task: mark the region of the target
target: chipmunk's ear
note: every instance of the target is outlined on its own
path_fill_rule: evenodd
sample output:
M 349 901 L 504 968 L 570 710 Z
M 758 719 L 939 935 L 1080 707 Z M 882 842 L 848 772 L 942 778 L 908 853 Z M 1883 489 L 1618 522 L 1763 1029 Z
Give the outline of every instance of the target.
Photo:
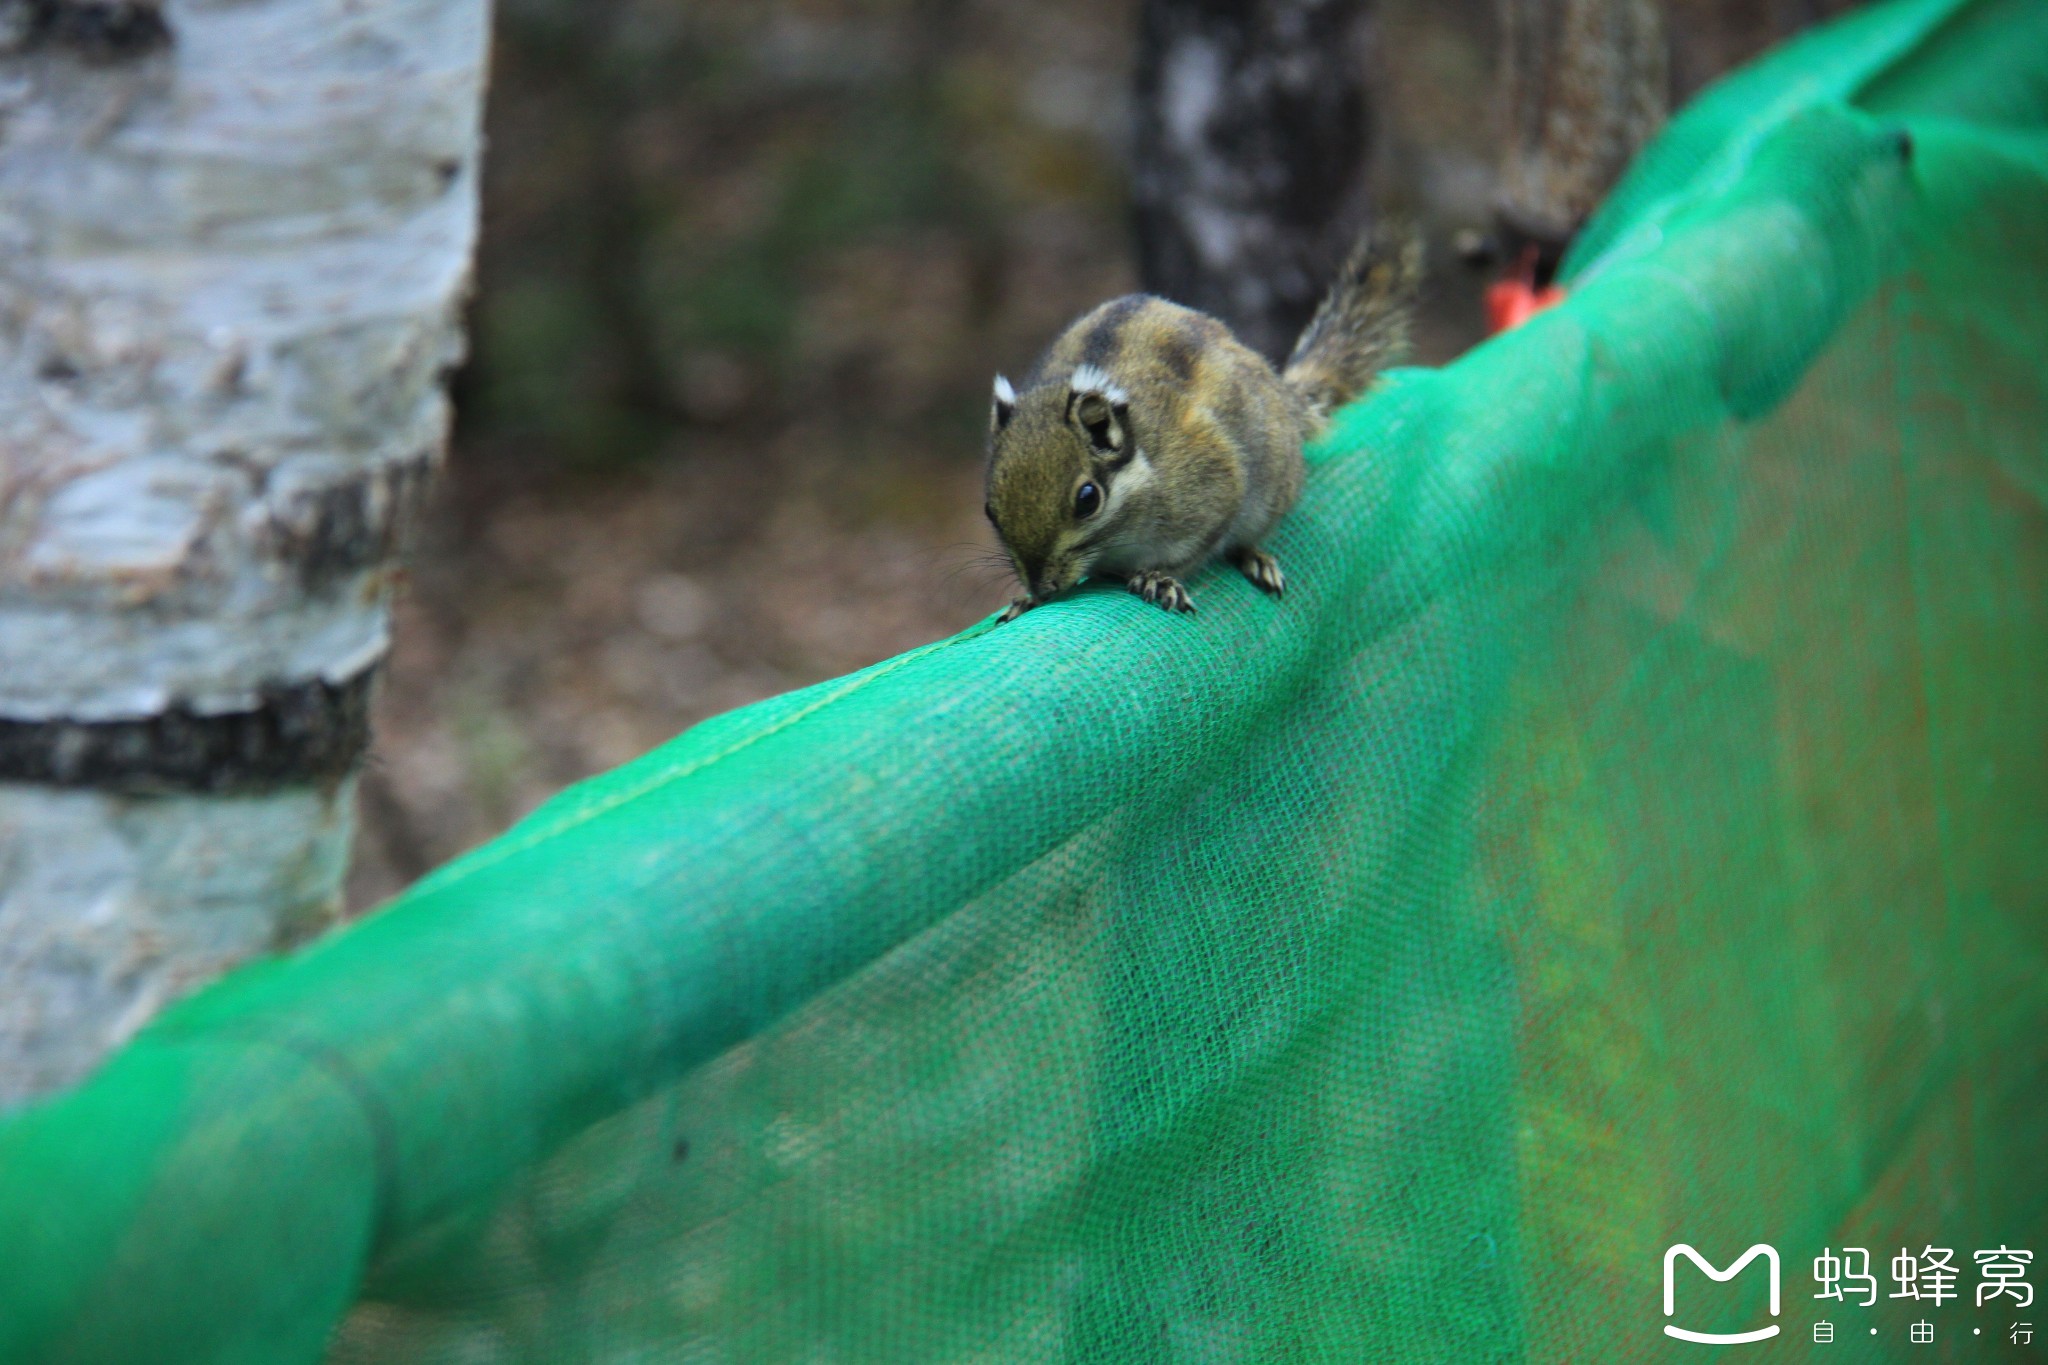
M 1074 373 L 1070 386 L 1067 417 L 1082 428 L 1097 453 L 1112 454 L 1124 451 L 1128 443 L 1128 394 L 1101 369 L 1092 365 L 1081 365 Z
M 1017 398 L 1014 388 L 1007 378 L 999 374 L 994 378 L 993 393 L 993 404 L 991 416 L 991 430 L 1000 430 L 1005 427 L 1014 415 Z

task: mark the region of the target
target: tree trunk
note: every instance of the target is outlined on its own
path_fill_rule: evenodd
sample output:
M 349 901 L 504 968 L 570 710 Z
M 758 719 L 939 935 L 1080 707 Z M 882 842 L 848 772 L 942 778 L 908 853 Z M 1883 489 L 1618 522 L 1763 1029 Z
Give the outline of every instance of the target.
M 0 1107 L 74 1080 L 164 1003 L 245 957 L 303 940 L 337 914 L 372 675 L 385 650 L 396 549 L 446 441 L 445 375 L 460 357 L 459 317 L 474 237 L 488 0 L 172 0 L 0 0 Z
M 1368 87 L 1373 15 L 1367 0 L 1143 0 L 1138 63 L 1133 188 L 1142 287 L 1225 320 L 1250 346 L 1277 360 L 1285 356 L 1368 218 L 1371 133 Z
M 1500 0 L 1502 104 L 1506 115 L 1497 213 L 1503 252 L 1512 265 L 1526 252 L 1534 254 L 1536 284 L 1547 284 L 1566 245 L 1637 153 L 1662 128 L 1670 102 L 1666 43 L 1659 0 Z
M 1513 270 L 1526 252 L 1534 259 L 1534 283 L 1547 284 L 1570 239 L 1624 172 L 1636 153 L 1660 131 L 1674 100 L 1687 99 L 1712 80 L 1800 30 L 1852 8 L 1857 0 L 1500 0 L 1501 38 L 1500 74 L 1505 122 L 1498 211 L 1499 251 Z

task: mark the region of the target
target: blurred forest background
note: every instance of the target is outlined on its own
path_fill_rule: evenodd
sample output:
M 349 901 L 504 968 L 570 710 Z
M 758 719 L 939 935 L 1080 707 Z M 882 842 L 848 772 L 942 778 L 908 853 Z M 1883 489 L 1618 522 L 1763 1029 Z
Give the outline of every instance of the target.
M 1022 370 L 1067 320 L 1099 300 L 1136 287 L 1127 190 L 1135 0 L 500 0 L 487 125 L 482 241 L 469 363 L 456 380 L 457 434 L 415 545 L 377 712 L 349 902 L 358 911 L 508 824 L 566 784 L 634 757 L 708 715 L 871 663 L 966 626 L 1006 600 L 1008 585 L 973 561 L 992 542 L 978 511 L 989 376 Z M 1415 351 L 1420 364 L 1446 362 L 1480 337 L 1482 280 L 1453 260 L 1452 234 L 1487 224 L 1498 152 L 1494 0 L 1388 0 L 1377 9 L 1373 140 L 1377 205 L 1418 218 L 1430 239 L 1433 266 Z M 1674 101 L 1780 33 L 1842 5 L 1824 0 L 1694 0 L 1667 6 Z

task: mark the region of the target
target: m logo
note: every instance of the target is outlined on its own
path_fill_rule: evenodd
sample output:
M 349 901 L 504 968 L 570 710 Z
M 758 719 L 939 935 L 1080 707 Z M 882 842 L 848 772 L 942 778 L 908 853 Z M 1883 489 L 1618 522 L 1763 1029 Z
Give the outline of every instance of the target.
M 1663 1300 L 1665 1316 L 1670 1317 L 1675 1313 L 1674 1266 L 1681 1253 L 1716 1283 L 1730 1281 L 1760 1255 L 1767 1260 L 1770 1274 L 1769 1291 L 1769 1311 L 1774 1318 L 1780 1314 L 1780 1265 L 1778 1253 L 1768 1244 L 1754 1244 L 1726 1270 L 1718 1270 L 1688 1244 L 1674 1244 L 1666 1250 L 1663 1259 Z M 1662 1331 L 1670 1337 L 1702 1344 L 1719 1345 L 1755 1342 L 1778 1335 L 1780 1328 L 1775 1324 L 1749 1332 L 1721 1334 L 1695 1332 L 1666 1323 Z

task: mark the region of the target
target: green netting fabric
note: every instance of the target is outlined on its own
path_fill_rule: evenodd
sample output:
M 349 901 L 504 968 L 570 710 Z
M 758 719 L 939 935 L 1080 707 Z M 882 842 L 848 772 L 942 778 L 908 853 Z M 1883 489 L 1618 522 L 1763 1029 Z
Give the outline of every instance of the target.
M 1621 1358 L 1700 1351 L 1661 1336 L 1661 1253 L 1682 1240 L 1722 1265 L 1758 1241 L 1784 1256 L 1784 1334 L 1755 1353 L 1807 1352 L 1818 1307 L 1882 1352 L 1904 1355 L 1910 1303 L 1844 1308 L 1814 1299 L 1809 1263 L 1827 1247 L 1955 1247 L 1964 1298 L 1931 1314 L 1950 1344 L 2005 1318 L 1970 1304 L 1973 1249 L 2048 1242 L 2048 4 L 1910 0 L 1864 11 L 1739 74 L 1678 121 L 1580 244 L 1569 303 L 1439 372 L 1403 371 L 1320 443 L 1308 494 L 1275 543 L 1290 578 L 1284 604 L 1213 572 L 1186 620 L 1105 589 L 717 720 L 559 800 L 344 935 L 237 975 L 171 1011 L 86 1085 L 0 1128 L 0 1361 L 1303 1361 Z M 1721 1332 L 1756 1321 L 1761 1289 L 1692 1280 L 1688 1326 Z

